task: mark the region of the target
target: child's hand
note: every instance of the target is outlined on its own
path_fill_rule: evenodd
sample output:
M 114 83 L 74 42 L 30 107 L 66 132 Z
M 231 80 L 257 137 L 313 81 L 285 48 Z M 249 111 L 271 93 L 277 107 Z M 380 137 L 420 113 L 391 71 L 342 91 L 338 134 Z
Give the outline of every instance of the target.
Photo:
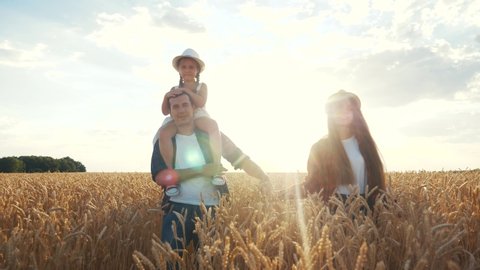
M 167 98 L 174 97 L 179 95 L 183 93 L 184 91 L 183 92 L 182 88 L 175 88 L 171 89 L 168 93 L 167 91 Z
M 227 170 L 220 164 L 213 163 L 209 163 L 205 165 L 204 164 L 202 172 L 203 174 L 204 175 L 208 177 L 212 177 L 221 173 Z
M 181 91 L 182 94 L 183 92 L 188 94 L 191 93 L 191 90 L 187 88 L 183 87 L 179 87 L 175 89 Z

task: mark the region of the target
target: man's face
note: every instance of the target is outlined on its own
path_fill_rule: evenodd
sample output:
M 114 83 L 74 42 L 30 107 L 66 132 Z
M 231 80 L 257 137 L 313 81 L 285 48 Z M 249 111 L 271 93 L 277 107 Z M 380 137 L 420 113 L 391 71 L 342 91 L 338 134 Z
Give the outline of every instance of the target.
M 193 124 L 193 120 L 194 108 L 188 96 L 186 94 L 170 99 L 170 114 L 173 119 L 175 124 L 178 126 Z

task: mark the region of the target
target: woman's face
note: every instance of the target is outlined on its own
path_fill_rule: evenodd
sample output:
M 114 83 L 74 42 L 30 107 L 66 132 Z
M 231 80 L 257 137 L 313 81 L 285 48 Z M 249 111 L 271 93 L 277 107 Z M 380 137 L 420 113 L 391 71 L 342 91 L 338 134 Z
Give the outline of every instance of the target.
M 183 58 L 179 61 L 178 68 L 179 72 L 184 81 L 190 81 L 195 80 L 195 78 L 199 70 L 198 71 L 198 66 L 196 61 L 190 58 Z
M 333 109 L 330 115 L 331 118 L 335 124 L 335 125 L 339 126 L 346 127 L 351 125 L 353 121 L 353 106 L 350 100 L 346 99 L 347 100 L 339 101 Z

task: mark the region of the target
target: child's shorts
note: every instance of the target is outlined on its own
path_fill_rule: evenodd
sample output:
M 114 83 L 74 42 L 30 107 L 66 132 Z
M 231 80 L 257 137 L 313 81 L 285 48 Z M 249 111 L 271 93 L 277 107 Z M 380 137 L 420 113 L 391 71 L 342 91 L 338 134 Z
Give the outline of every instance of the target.
M 199 119 L 197 118 L 205 117 L 210 118 L 210 116 L 207 111 L 203 108 L 196 108 L 194 112 L 194 120 Z M 173 120 L 171 116 L 169 116 L 165 118 L 162 124 L 162 128 L 164 126 Z

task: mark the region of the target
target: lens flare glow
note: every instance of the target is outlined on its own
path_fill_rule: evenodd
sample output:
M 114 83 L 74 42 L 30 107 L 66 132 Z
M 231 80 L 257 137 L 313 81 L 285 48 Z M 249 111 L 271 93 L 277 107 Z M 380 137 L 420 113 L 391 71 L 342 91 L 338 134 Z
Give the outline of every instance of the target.
M 297 212 L 297 218 L 301 236 L 302 240 L 303 250 L 304 248 L 304 254 L 307 265 L 310 265 L 311 258 L 310 257 L 310 245 L 309 238 L 307 235 L 307 230 L 303 208 L 303 201 L 300 190 L 300 186 L 299 175 L 298 170 L 295 176 L 295 197 Z
M 188 151 L 186 155 L 186 156 L 185 160 L 187 167 L 195 167 L 200 166 L 204 164 L 204 160 L 200 153 L 197 151 Z

